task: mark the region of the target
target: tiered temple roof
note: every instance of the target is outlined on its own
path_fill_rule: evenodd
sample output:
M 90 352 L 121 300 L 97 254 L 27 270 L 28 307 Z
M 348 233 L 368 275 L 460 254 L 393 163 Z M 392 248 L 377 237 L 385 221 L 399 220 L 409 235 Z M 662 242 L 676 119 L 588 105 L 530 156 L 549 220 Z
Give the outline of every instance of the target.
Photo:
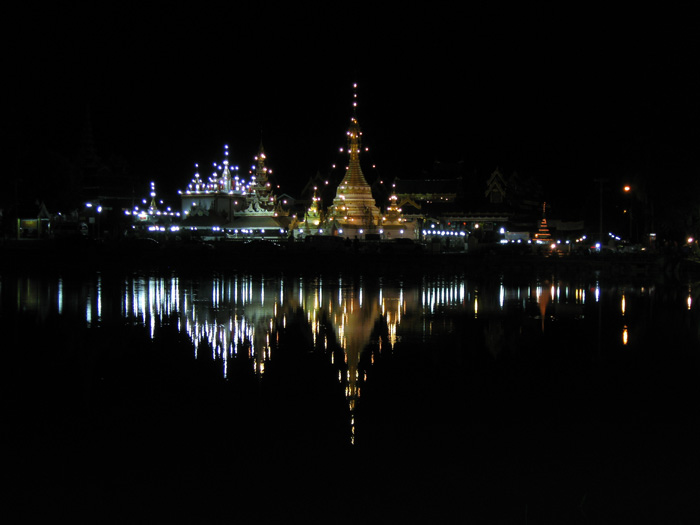
M 548 226 L 546 218 L 546 203 L 543 203 L 542 212 L 542 218 L 539 225 L 538 231 L 535 235 L 535 239 L 542 241 L 547 241 L 551 240 L 551 235 Z

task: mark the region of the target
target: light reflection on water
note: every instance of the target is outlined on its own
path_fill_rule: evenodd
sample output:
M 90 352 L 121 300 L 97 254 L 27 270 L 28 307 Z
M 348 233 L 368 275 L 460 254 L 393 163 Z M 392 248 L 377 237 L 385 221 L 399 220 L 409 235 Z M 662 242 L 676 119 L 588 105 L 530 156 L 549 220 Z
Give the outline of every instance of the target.
M 382 323 L 388 335 L 380 344 L 392 347 L 405 336 L 426 342 L 439 326 L 450 331 L 456 317 L 465 316 L 475 319 L 506 317 L 517 311 L 532 319 L 539 319 L 542 331 L 546 330 L 547 324 L 562 319 L 581 319 L 592 312 L 590 300 L 597 304 L 605 297 L 619 305 L 615 313 L 607 311 L 606 318 L 617 317 L 626 342 L 632 335 L 626 319 L 634 304 L 655 293 L 656 289 L 642 286 L 601 288 L 599 283 L 575 284 L 559 281 L 510 285 L 503 282 L 481 283 L 458 277 L 449 279 L 425 279 L 419 284 L 406 284 L 383 281 L 369 284 L 360 280 L 312 278 L 271 278 L 240 275 L 183 280 L 177 276 L 132 276 L 124 279 L 119 292 L 122 296 L 118 313 L 114 309 L 114 297 L 109 297 L 105 305 L 103 276 L 99 274 L 75 282 L 60 277 L 54 280 L 28 277 L 18 279 L 16 287 L 16 307 L 18 312 L 35 312 L 41 319 L 52 313 L 75 316 L 80 310 L 87 326 L 99 326 L 104 318 L 119 316 L 139 323 L 148 328 L 152 338 L 158 327 L 175 321 L 179 330 L 186 332 L 192 341 L 197 357 L 204 348 L 210 349 L 212 358 L 223 360 L 225 376 L 227 362 L 242 351 L 255 358 L 255 371 L 263 374 L 266 361 L 271 358 L 271 341 L 278 326 L 284 327 L 291 311 L 301 307 L 312 331 L 314 345 L 328 346 L 327 338 L 321 340 L 323 322 L 329 322 L 341 347 L 349 354 L 358 355 L 368 343 L 377 322 Z M 697 288 L 688 285 L 686 294 L 682 299 L 684 308 L 691 312 Z
M 670 516 L 680 504 L 696 510 L 695 486 L 686 485 L 688 474 L 698 470 L 697 364 L 700 335 L 699 282 L 649 286 L 597 282 L 480 280 L 461 277 L 427 277 L 411 283 L 394 279 L 217 274 L 209 277 L 95 274 L 56 277 L 0 276 L 0 312 L 13 448 L 26 463 L 26 494 L 53 495 L 51 513 L 72 496 L 81 506 L 92 499 L 99 508 L 117 509 L 135 493 L 156 495 L 150 506 L 159 513 L 170 500 L 191 501 L 198 514 L 215 499 L 223 501 L 227 511 L 244 507 L 262 508 L 298 509 L 302 502 L 328 500 L 326 521 L 332 521 L 360 486 L 364 498 L 349 523 L 372 516 L 371 493 L 378 516 L 440 521 L 470 508 L 506 523 L 518 523 L 526 516 L 550 511 L 551 502 L 570 502 L 550 512 L 562 524 L 584 513 L 596 522 L 623 493 L 620 515 L 658 508 Z M 140 497 L 123 512 L 131 517 L 143 509 Z M 667 491 L 647 491 L 648 484 L 674 483 Z M 640 508 L 639 493 L 651 503 Z M 445 506 L 444 518 L 434 514 Z
M 122 283 L 120 317 L 137 321 L 149 328 L 151 335 L 174 316 L 178 327 L 191 337 L 197 354 L 204 345 L 212 349 L 212 357 L 227 359 L 235 356 L 243 346 L 249 347 L 247 351 L 259 358 L 258 366 L 263 368 L 269 352 L 269 340 L 279 323 L 283 326 L 290 311 L 299 307 L 303 310 L 312 329 L 315 345 L 321 331 L 321 318 L 327 316 L 343 348 L 359 348 L 365 345 L 376 322 L 381 319 L 389 334 L 386 344 L 393 346 L 408 334 L 426 340 L 435 328 L 429 321 L 445 316 L 494 317 L 507 316 L 516 309 L 542 321 L 542 330 L 546 329 L 546 323 L 559 319 L 582 318 L 590 300 L 597 304 L 605 296 L 619 305 L 617 315 L 624 321 L 630 305 L 654 294 L 656 289 L 642 286 L 601 288 L 600 283 L 576 284 L 559 281 L 548 281 L 511 285 L 502 282 L 482 283 L 461 278 L 443 279 L 424 279 L 421 284 L 377 283 L 321 278 L 271 278 L 242 275 L 183 280 L 176 276 L 139 276 L 126 277 Z M 20 312 L 36 312 L 41 319 L 52 312 L 74 316 L 80 310 L 87 326 L 98 326 L 104 317 L 114 317 L 113 297 L 109 297 L 105 306 L 103 276 L 98 273 L 77 283 L 60 277 L 54 280 L 28 277 L 18 279 L 16 286 L 16 309 Z M 687 293 L 682 299 L 685 309 L 691 312 L 697 287 L 687 286 Z M 408 313 L 411 322 L 404 322 Z
M 174 326 L 192 340 L 195 358 L 213 359 L 221 365 L 222 376 L 227 378 L 232 361 L 241 358 L 252 365 L 254 373 L 262 377 L 275 355 L 280 331 L 294 313 L 302 312 L 311 332 L 313 349 L 327 354 L 328 359 L 338 370 L 338 381 L 343 385 L 354 432 L 355 408 L 367 377 L 367 368 L 360 364 L 362 356 L 370 346 L 369 367 L 375 361 L 375 352 L 394 352 L 399 342 L 425 343 L 426 353 L 448 333 L 452 342 L 468 348 L 474 342 L 460 338 L 468 322 L 483 322 L 483 344 L 492 355 L 499 356 L 506 337 L 503 320 L 515 318 L 521 324 L 529 323 L 542 333 L 561 321 L 587 323 L 598 330 L 598 337 L 614 337 L 621 347 L 630 348 L 644 336 L 636 333 L 658 313 L 651 305 L 656 292 L 655 287 L 633 286 L 602 287 L 598 282 L 583 284 L 556 280 L 511 284 L 502 281 L 479 282 L 461 277 L 445 278 L 424 278 L 422 282 L 411 284 L 387 280 L 372 282 L 346 278 L 272 277 L 245 275 L 219 275 L 198 279 L 141 275 L 129 276 L 116 285 L 106 286 L 105 277 L 99 274 L 77 280 L 23 277 L 18 279 L 14 288 L 17 312 L 34 312 L 40 319 L 50 315 L 82 317 L 87 327 L 98 327 L 105 322 L 120 319 L 146 326 L 152 339 L 160 326 Z M 665 298 L 681 309 L 693 313 L 693 298 L 699 287 L 688 286 L 687 291 Z M 12 290 L 3 279 L 2 294 L 7 295 Z M 616 344 L 603 341 L 603 347 Z

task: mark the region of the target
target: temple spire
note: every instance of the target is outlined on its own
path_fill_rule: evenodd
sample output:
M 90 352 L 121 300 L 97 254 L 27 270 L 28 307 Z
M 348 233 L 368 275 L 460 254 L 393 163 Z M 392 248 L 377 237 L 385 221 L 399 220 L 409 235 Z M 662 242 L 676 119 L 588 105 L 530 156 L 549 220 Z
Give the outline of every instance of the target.
M 153 214 L 157 212 L 158 210 L 157 206 L 156 197 L 155 182 L 152 181 L 150 184 L 151 188 L 150 194 L 151 200 L 148 210 L 148 214 Z
M 228 155 L 229 154 L 228 145 L 224 145 L 224 155 L 222 179 L 222 190 L 226 192 L 230 192 L 232 188 L 231 173 L 230 175 Z
M 538 240 L 550 241 L 551 237 L 547 223 L 546 216 L 546 202 L 543 202 L 542 209 L 542 218 L 540 222 L 538 231 L 535 236 Z
M 361 130 L 356 115 L 357 101 L 356 84 L 354 84 L 353 101 L 353 113 L 347 134 L 349 161 L 346 174 L 337 189 L 333 203 L 328 212 L 329 221 L 336 223 L 346 236 L 362 236 L 366 233 L 373 233 L 377 226 L 381 215 L 373 196 L 370 187 L 365 179 L 360 166 Z
M 350 126 L 347 132 L 349 162 L 347 172 L 341 184 L 351 186 L 361 186 L 368 185 L 361 168 L 360 163 L 361 138 L 362 132 L 358 122 L 356 113 L 357 109 L 357 82 L 353 86 L 353 112 Z
M 357 83 L 353 83 L 353 113 L 351 119 L 351 125 L 348 134 L 348 144 L 351 163 L 354 159 L 359 163 L 359 156 L 361 145 L 361 132 L 357 118 Z
M 263 185 L 268 182 L 268 170 L 265 164 L 266 156 L 263 145 L 262 138 L 259 147 L 257 156 L 255 158 L 256 162 L 255 175 L 258 182 Z

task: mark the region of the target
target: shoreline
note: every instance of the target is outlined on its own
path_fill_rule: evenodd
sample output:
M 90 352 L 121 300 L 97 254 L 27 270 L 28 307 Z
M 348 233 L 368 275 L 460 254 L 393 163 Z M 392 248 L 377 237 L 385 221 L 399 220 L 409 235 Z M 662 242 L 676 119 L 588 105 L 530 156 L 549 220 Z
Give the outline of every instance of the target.
M 93 241 L 70 242 L 44 241 L 4 241 L 0 246 L 0 271 L 8 273 L 66 271 L 223 271 L 317 273 L 351 273 L 406 278 L 430 275 L 451 275 L 462 274 L 478 276 L 527 277 L 543 277 L 594 278 L 601 280 L 628 280 L 632 279 L 677 280 L 700 278 L 700 265 L 675 253 L 552 255 L 517 253 L 499 246 L 468 252 L 429 252 L 420 245 L 395 245 L 371 243 L 349 246 L 320 247 L 301 243 L 274 243 L 270 242 L 244 243 L 233 242 L 203 243 L 175 243 L 149 246 L 128 241 L 97 242 Z

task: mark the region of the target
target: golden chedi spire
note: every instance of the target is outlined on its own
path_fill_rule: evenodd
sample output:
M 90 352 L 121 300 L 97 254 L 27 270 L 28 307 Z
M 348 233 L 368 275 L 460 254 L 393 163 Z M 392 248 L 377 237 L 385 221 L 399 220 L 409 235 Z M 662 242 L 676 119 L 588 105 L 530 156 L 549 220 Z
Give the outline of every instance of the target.
M 345 236 L 363 235 L 374 230 L 380 217 L 380 212 L 372 195 L 371 189 L 364 176 L 360 164 L 361 139 L 362 133 L 356 115 L 357 102 L 356 83 L 354 89 L 353 113 L 350 126 L 347 132 L 349 161 L 346 173 L 338 188 L 332 205 L 329 210 L 329 216 L 343 227 Z
M 319 208 L 320 197 L 318 195 L 317 191 L 317 187 L 314 187 L 314 193 L 312 198 L 312 202 L 310 206 L 305 213 L 304 219 L 304 223 L 307 230 L 313 230 L 319 227 L 322 218 L 322 214 Z

